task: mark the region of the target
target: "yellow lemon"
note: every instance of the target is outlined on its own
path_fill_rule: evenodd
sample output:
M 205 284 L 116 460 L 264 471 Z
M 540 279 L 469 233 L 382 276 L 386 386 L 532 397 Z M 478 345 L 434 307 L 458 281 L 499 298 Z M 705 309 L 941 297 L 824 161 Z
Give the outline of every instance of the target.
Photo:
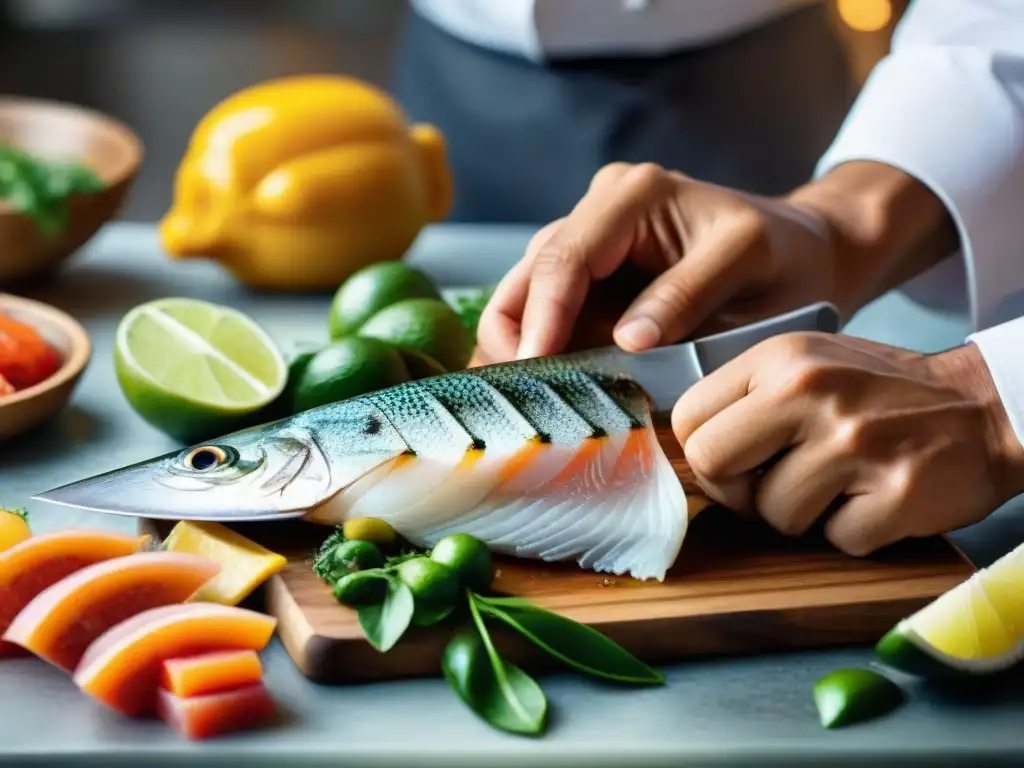
M 452 203 L 452 182 L 443 135 L 429 124 L 410 125 L 398 105 L 384 92 L 358 80 L 341 76 L 313 75 L 272 80 L 238 92 L 213 108 L 198 124 L 177 173 L 172 207 L 159 225 L 163 246 L 174 259 L 209 258 L 218 261 L 239 280 L 258 289 L 331 291 L 358 269 L 375 262 L 400 259 L 426 224 L 445 218 Z

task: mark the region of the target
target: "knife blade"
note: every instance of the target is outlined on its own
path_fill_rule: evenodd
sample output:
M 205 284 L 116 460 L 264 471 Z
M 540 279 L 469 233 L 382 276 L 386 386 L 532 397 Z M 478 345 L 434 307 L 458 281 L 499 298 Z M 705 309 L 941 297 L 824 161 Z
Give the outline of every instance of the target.
M 568 359 L 613 373 L 627 373 L 640 384 L 650 397 L 652 410 L 657 414 L 669 413 L 681 395 L 700 379 L 761 342 L 778 335 L 793 332 L 812 332 L 837 333 L 840 324 L 837 310 L 832 304 L 820 302 L 730 330 L 685 342 L 636 353 L 626 352 L 614 346 L 565 355 Z

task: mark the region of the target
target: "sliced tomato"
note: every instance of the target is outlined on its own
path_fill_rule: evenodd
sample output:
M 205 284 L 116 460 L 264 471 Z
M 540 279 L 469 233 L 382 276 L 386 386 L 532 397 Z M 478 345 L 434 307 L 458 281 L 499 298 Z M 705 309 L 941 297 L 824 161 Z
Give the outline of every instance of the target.
M 35 329 L 8 316 L 0 314 L 0 376 L 16 390 L 26 389 L 47 379 L 59 370 L 62 362 L 60 356 Z

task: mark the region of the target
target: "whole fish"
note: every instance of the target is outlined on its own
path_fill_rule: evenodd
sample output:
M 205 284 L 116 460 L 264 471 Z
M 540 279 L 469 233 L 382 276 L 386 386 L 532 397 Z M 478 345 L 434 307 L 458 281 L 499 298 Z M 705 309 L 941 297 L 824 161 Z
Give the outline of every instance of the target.
M 828 329 L 835 325 L 834 310 L 816 308 L 703 340 L 632 355 L 613 349 L 501 364 L 427 378 L 325 406 L 47 492 L 36 499 L 102 511 L 155 518 L 236 521 L 297 518 L 334 526 L 352 518 L 373 517 L 385 520 L 410 542 L 427 548 L 452 532 L 476 535 L 498 552 L 550 561 L 574 559 L 585 569 L 643 579 L 663 579 L 679 553 L 688 525 L 686 494 L 655 435 L 651 410 L 669 410 L 676 397 L 704 373 L 762 338 L 791 328 Z

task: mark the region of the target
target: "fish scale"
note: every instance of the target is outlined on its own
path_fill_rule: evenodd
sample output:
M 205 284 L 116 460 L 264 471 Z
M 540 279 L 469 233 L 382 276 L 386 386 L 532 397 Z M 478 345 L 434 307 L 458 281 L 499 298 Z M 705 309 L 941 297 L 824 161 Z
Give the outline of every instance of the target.
M 585 439 L 595 436 L 597 430 L 591 425 L 545 381 L 531 374 L 508 369 L 503 366 L 494 366 L 474 372 L 477 376 L 487 381 L 501 393 L 547 441 L 558 444 L 577 445 Z
M 474 447 L 475 439 L 444 405 L 427 390 L 413 382 L 370 394 L 366 396 L 388 419 L 405 441 L 409 448 L 415 455 L 457 459 Z
M 543 371 L 544 379 L 576 412 L 604 434 L 610 434 L 641 426 L 629 411 L 609 395 L 596 378 L 580 371 Z
M 494 450 L 513 451 L 527 441 L 538 439 L 541 435 L 497 389 L 482 378 L 471 373 L 455 373 L 446 376 L 430 378 L 419 381 L 415 384 L 435 397 L 475 439 L 477 447 Z

